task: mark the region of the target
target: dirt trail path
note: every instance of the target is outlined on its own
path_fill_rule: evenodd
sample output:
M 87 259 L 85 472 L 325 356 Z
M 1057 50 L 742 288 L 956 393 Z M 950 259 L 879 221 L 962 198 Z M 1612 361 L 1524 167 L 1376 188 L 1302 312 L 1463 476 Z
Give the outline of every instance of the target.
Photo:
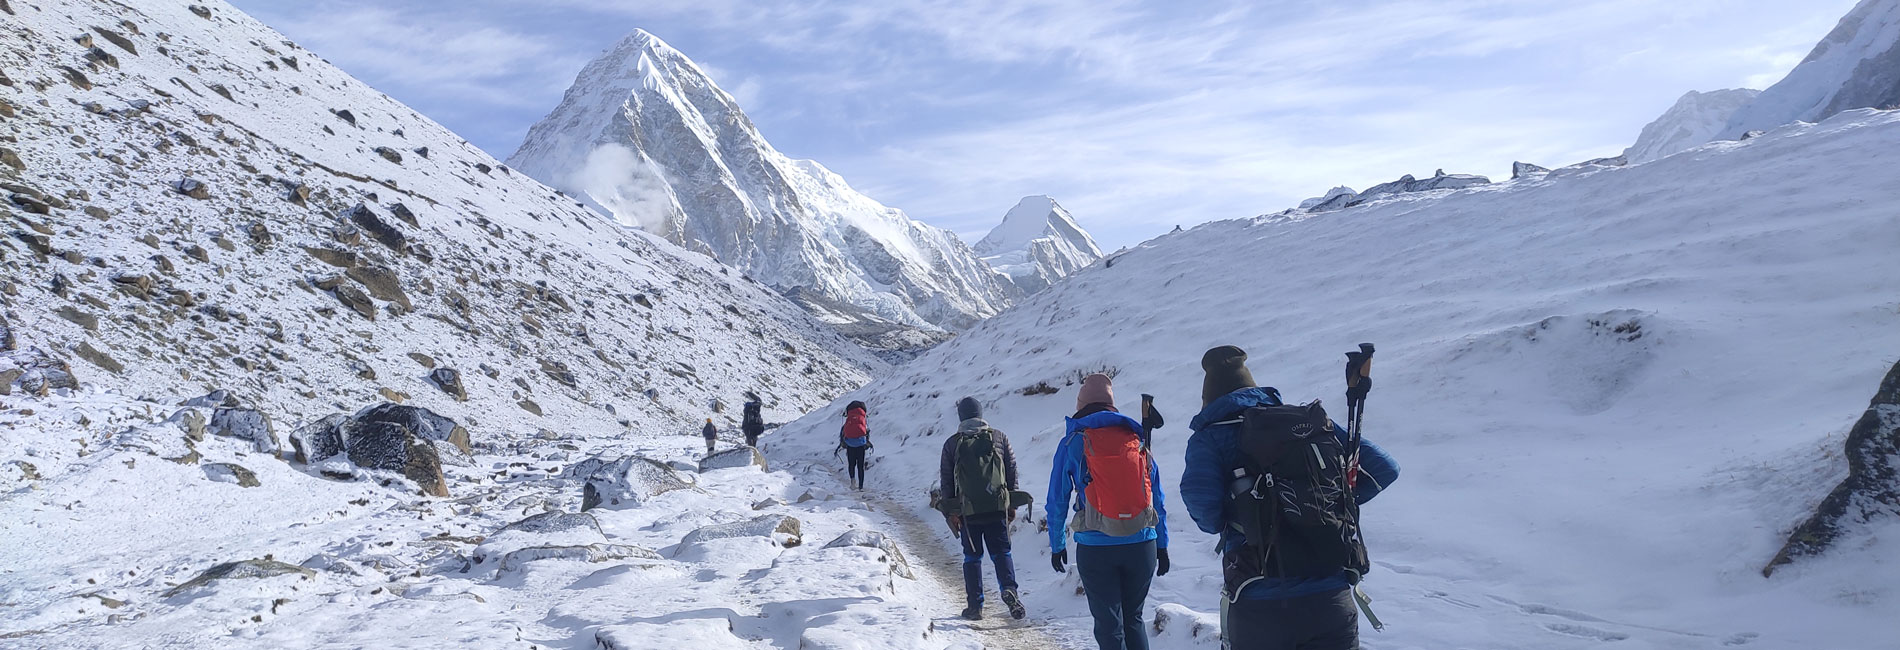
M 957 615 L 964 608 L 961 557 L 945 549 L 939 537 L 942 521 L 925 522 L 911 509 L 885 493 L 874 491 L 856 492 L 850 490 L 842 472 L 830 470 L 843 496 L 859 498 L 890 519 L 898 527 L 894 532 L 919 580 L 941 596 L 939 608 L 933 613 L 938 629 L 963 629 L 975 632 L 987 650 L 1066 650 L 1083 648 L 1076 639 L 1067 639 L 1048 633 L 1034 611 L 1022 621 L 1010 619 L 995 594 L 994 572 L 985 558 L 985 587 L 992 590 L 985 604 L 985 618 L 981 621 L 967 621 Z

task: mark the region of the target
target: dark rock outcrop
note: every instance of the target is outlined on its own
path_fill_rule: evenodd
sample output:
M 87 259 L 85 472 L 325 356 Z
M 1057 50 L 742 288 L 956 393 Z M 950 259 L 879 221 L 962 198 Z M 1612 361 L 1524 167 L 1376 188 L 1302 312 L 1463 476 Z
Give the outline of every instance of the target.
M 443 367 L 431 371 L 429 378 L 437 387 L 458 401 L 467 401 L 468 397 L 462 382 L 460 372 L 454 369 Z
M 1533 164 L 1519 161 L 1513 163 L 1512 179 L 1517 179 L 1532 175 L 1540 175 L 1547 174 L 1550 170 L 1547 168 Z
M 449 496 L 440 458 L 434 446 L 406 426 L 389 422 L 370 422 L 349 427 L 345 443 L 349 460 L 359 467 L 396 471 L 419 485 L 425 494 L 441 497 Z
M 1847 532 L 1848 527 L 1881 517 L 1890 518 L 1900 511 L 1900 363 L 1896 363 L 1882 381 L 1868 408 L 1848 434 L 1845 446 L 1849 475 L 1818 506 L 1813 516 L 1793 531 L 1784 547 L 1762 571 L 1768 577 L 1781 566 L 1825 551 Z

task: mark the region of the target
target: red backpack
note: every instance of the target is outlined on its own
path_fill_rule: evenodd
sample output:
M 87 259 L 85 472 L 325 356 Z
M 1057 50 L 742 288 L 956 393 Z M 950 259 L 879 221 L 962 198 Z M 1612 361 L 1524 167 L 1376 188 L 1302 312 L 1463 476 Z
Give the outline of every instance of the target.
M 1117 426 L 1082 430 L 1084 459 L 1089 476 L 1084 492 L 1089 508 L 1077 516 L 1078 530 L 1096 530 L 1114 536 L 1132 535 L 1158 523 L 1158 516 L 1153 509 L 1149 454 L 1136 431 Z
M 852 409 L 847 412 L 846 421 L 841 431 L 842 438 L 865 438 L 868 434 L 867 412 L 862 409 Z

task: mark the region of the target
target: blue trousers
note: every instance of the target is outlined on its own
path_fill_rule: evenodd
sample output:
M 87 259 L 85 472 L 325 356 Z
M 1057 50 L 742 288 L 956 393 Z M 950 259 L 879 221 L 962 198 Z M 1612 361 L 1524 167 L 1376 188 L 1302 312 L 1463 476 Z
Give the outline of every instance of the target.
M 981 564 L 986 548 L 994 564 L 1000 591 L 1012 591 L 1018 588 L 1011 555 L 1011 546 L 1004 514 L 1000 513 L 964 516 L 961 538 L 964 556 L 962 567 L 968 605 L 978 608 L 984 601 Z
M 1075 561 L 1094 622 L 1094 635 L 1100 650 L 1147 650 L 1149 646 L 1143 618 L 1144 604 L 1157 568 L 1157 542 L 1150 540 L 1141 543 L 1101 546 L 1077 544 Z

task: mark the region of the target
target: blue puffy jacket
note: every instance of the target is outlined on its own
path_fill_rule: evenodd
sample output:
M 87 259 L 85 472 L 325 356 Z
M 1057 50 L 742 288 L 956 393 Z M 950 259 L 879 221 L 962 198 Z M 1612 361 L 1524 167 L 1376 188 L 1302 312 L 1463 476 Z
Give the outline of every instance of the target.
M 1233 551 L 1246 540 L 1228 526 L 1228 486 L 1233 470 L 1241 466 L 1243 458 L 1235 440 L 1238 424 L 1212 424 L 1233 420 L 1249 407 L 1281 405 L 1276 392 L 1268 388 L 1249 388 L 1233 392 L 1207 405 L 1189 424 L 1194 433 L 1189 438 L 1181 481 L 1180 492 L 1191 516 L 1203 532 L 1222 535 L 1222 552 Z M 1325 578 L 1267 578 L 1255 581 L 1244 589 L 1239 598 L 1250 600 L 1282 599 L 1314 594 L 1337 592 L 1350 586 L 1348 574 L 1343 569 L 1338 575 Z M 1359 449 L 1361 477 L 1355 490 L 1356 501 L 1364 504 L 1398 479 L 1399 467 L 1395 460 L 1372 443 L 1362 440 Z M 1347 434 L 1343 427 L 1336 427 L 1341 444 L 1347 443 Z
M 1065 550 L 1072 494 L 1075 499 L 1075 510 L 1087 507 L 1084 489 L 1090 480 L 1083 449 L 1083 430 L 1121 426 L 1136 432 L 1142 432 L 1141 423 L 1116 411 L 1099 411 L 1080 418 L 1066 418 L 1066 434 L 1059 444 L 1054 460 L 1045 506 L 1051 549 L 1057 551 Z M 1077 545 L 1108 546 L 1140 543 L 1155 539 L 1158 548 L 1168 548 L 1167 519 L 1164 494 L 1157 466 L 1151 456 L 1149 478 L 1152 488 L 1152 503 L 1158 517 L 1157 525 L 1128 536 L 1113 536 L 1097 531 L 1076 531 L 1074 536 Z

